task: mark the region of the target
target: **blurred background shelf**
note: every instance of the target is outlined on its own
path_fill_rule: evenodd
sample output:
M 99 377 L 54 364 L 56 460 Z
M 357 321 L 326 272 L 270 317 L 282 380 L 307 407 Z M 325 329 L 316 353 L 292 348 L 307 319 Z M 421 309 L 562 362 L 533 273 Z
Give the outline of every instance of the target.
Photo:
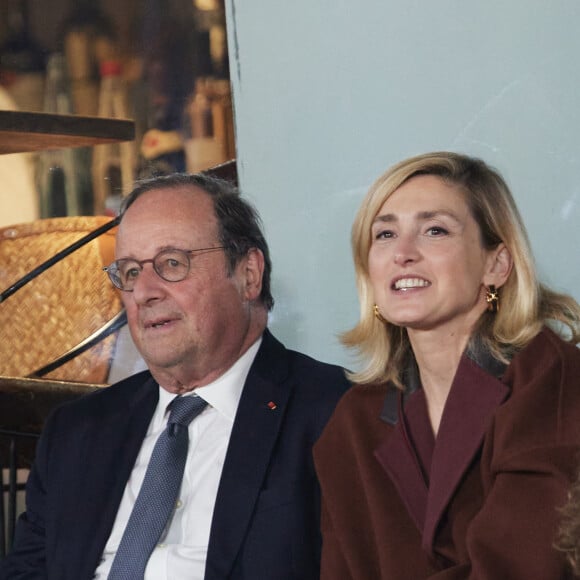
M 132 141 L 135 137 L 135 124 L 132 120 L 118 119 L 103 119 L 105 118 L 30 112 L 0 111 L 0 154 L 41 151 L 51 149 L 84 147 L 102 144 L 125 141 Z

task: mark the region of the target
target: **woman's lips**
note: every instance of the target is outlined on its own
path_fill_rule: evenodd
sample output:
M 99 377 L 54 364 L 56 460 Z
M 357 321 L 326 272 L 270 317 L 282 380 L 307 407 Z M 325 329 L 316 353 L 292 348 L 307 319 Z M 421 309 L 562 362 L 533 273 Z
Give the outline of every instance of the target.
M 430 286 L 431 284 L 429 281 L 419 277 L 402 277 L 404 278 L 399 278 L 394 281 L 391 286 L 392 289 L 398 291 L 405 291 L 410 289 L 419 288 L 424 288 Z

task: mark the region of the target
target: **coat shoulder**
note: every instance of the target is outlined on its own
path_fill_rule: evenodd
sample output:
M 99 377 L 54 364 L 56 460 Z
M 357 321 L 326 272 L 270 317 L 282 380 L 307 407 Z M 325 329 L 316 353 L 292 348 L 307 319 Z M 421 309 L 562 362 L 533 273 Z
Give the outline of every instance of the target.
M 550 329 L 544 328 L 532 341 L 516 354 L 506 371 L 503 380 L 513 389 L 513 395 L 523 390 L 529 392 L 536 390 L 548 390 L 553 393 L 557 391 L 568 390 L 580 393 L 578 385 L 578 378 L 580 374 L 580 350 L 574 345 L 565 341 Z
M 351 449 L 353 453 L 357 453 L 356 449 L 364 449 L 370 453 L 392 430 L 392 426 L 381 419 L 381 414 L 387 392 L 394 387 L 384 384 L 366 384 L 364 385 L 354 385 L 339 401 L 330 420 L 326 426 L 320 439 L 315 448 L 315 456 L 319 458 L 322 463 L 322 456 L 328 456 L 332 450 L 341 449 L 346 453 L 346 449 Z
M 496 445 L 502 442 L 515 453 L 544 446 L 574 444 L 580 441 L 580 349 L 562 339 L 549 329 L 544 329 L 523 349 L 515 356 L 502 379 L 510 388 L 511 394 L 495 415 Z

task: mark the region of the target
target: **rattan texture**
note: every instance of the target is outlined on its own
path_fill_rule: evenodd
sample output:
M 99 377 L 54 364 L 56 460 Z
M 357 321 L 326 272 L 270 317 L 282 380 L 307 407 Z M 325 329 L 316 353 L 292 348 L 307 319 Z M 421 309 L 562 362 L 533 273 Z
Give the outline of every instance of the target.
M 110 230 L 57 263 L 0 304 L 0 375 L 25 377 L 64 354 L 112 319 L 122 308 L 118 292 L 113 288 L 102 268 L 114 259 L 114 230 Z M 28 272 L 61 250 L 108 221 L 106 216 L 79 216 L 39 220 L 0 229 L 0 291 L 5 290 Z M 112 335 L 46 376 L 52 379 L 96 383 L 106 383 L 117 335 Z

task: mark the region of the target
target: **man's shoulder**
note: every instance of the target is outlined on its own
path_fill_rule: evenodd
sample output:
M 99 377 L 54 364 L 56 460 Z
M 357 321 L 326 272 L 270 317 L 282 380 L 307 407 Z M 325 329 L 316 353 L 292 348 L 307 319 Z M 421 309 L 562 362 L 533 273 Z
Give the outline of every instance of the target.
M 133 400 L 155 384 L 149 371 L 143 371 L 125 378 L 111 385 L 105 386 L 98 389 L 71 401 L 65 403 L 57 409 L 61 414 L 81 417 L 90 414 L 106 412 L 107 409 L 114 409 L 125 402 Z
M 341 394 L 351 386 L 347 378 L 345 369 L 338 365 L 321 361 L 309 355 L 299 351 L 287 348 L 268 331 L 264 336 L 261 352 L 258 356 L 257 364 L 267 366 L 271 369 L 276 369 L 280 374 L 280 378 L 291 380 L 298 389 L 315 389 L 319 392 L 337 393 Z
M 294 370 L 302 372 L 311 376 L 320 378 L 324 377 L 329 378 L 333 378 L 342 382 L 348 382 L 346 378 L 346 370 L 339 365 L 322 361 L 302 352 L 290 349 L 287 350 L 291 366 Z

